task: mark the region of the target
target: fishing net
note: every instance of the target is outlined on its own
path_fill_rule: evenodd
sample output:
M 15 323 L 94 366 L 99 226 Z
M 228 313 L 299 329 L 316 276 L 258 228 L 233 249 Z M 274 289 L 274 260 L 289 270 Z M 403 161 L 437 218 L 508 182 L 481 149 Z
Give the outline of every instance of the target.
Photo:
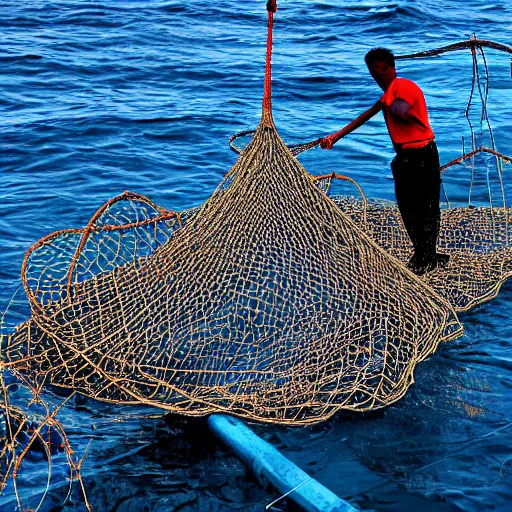
M 387 405 L 402 396 L 412 380 L 413 366 L 433 351 L 439 342 L 462 332 L 450 305 L 379 248 L 318 188 L 279 137 L 268 110 L 253 139 L 212 197 L 181 226 L 179 217 L 164 213 L 152 216 L 147 203 L 129 195 L 99 211 L 83 233 L 63 232 L 42 241 L 28 254 L 23 277 L 32 306 L 32 318 L 16 330 L 3 353 L 7 361 L 18 361 L 27 373 L 102 400 L 149 403 L 177 412 L 200 414 L 223 410 L 262 420 L 306 423 L 326 418 L 340 407 L 367 409 Z M 47 279 L 49 271 L 58 279 Z
M 253 138 L 211 198 L 198 210 L 181 217 L 158 207 L 144 197 L 127 193 L 110 201 L 97 212 L 84 230 L 65 230 L 45 238 L 28 251 L 21 274 L 33 315 L 9 337 L 3 352 L 4 360 L 40 385 L 51 384 L 68 388 L 97 399 L 127 403 L 145 403 L 193 416 L 222 411 L 262 420 L 295 424 L 321 421 L 342 407 L 363 410 L 384 406 L 402 397 L 410 383 L 415 365 L 435 350 L 439 342 L 462 334 L 461 327 L 450 305 L 372 241 L 318 187 L 279 137 L 272 118 L 270 66 L 273 13 L 269 10 L 269 35 L 262 120 Z
M 395 205 L 336 196 L 333 201 L 325 192 L 335 176 L 312 178 L 294 156 L 319 141 L 288 148 L 279 136 L 271 114 L 270 71 L 273 13 L 270 9 L 263 116 L 251 140 L 215 192 L 201 207 L 179 214 L 157 206 L 144 196 L 127 192 L 103 205 L 85 228 L 59 231 L 42 239 L 28 251 L 22 269 L 22 279 L 33 315 L 2 340 L 2 366 L 30 388 L 34 402 L 45 404 L 40 392 L 49 385 L 65 388 L 99 400 L 121 403 L 142 403 L 185 415 L 204 415 L 220 411 L 266 422 L 308 424 L 324 420 L 340 409 L 368 410 L 388 405 L 402 397 L 413 380 L 414 366 L 436 350 L 439 343 L 463 334 L 455 310 L 463 310 L 491 296 L 509 272 L 508 210 L 499 211 L 453 210 L 444 213 L 440 245 L 453 255 L 447 268 L 420 279 L 403 266 L 411 249 Z M 10 471 L 15 478 L 27 449 L 15 448 L 28 418 L 10 404 L 3 379 L 3 410 L 9 420 L 4 438 L 4 484 Z M 59 410 L 48 409 L 23 445 L 28 447 L 52 429 L 60 435 L 72 471 L 71 480 L 80 478 L 81 459 L 76 459 L 55 416 Z
M 510 246 L 512 211 L 501 208 L 492 210 L 483 207 L 465 208 L 442 209 L 438 250 L 442 253 L 450 255 L 449 263 L 443 268 L 438 268 L 422 276 L 422 280 L 450 303 L 457 312 L 465 311 L 496 296 L 501 286 L 512 274 L 512 250 Z M 370 200 L 366 203 L 354 197 L 339 196 L 333 198 L 337 205 L 378 244 L 405 265 L 413 255 L 413 248 L 402 221 L 396 204 L 380 200 Z

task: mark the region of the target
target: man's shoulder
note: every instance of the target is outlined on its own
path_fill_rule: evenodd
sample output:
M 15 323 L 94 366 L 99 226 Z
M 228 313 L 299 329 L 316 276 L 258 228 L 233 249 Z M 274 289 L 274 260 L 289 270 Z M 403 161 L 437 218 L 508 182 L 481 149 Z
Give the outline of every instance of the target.
M 422 91 L 421 90 L 421 88 L 413 81 L 409 79 L 401 77 L 397 77 L 394 81 L 392 85 L 396 87 L 413 89 Z
M 397 99 L 402 99 L 411 105 L 425 97 L 420 87 L 414 81 L 400 77 L 396 77 L 384 93 L 380 99 L 381 104 L 385 107 L 389 107 Z
M 411 104 L 424 95 L 420 87 L 414 81 L 401 77 L 396 77 L 384 94 L 381 100 L 384 104 L 390 105 L 394 99 L 399 98 L 406 100 L 407 102 Z

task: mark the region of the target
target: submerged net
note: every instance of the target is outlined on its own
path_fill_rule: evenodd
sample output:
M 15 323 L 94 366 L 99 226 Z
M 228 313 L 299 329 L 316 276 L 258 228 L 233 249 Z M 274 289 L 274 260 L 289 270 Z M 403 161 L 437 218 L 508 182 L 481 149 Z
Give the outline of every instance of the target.
M 279 136 L 272 118 L 270 96 L 270 48 L 273 14 L 270 9 L 266 76 L 262 119 L 251 140 L 213 195 L 201 208 L 178 214 L 157 206 L 144 196 L 127 192 L 103 205 L 85 228 L 60 231 L 42 239 L 27 252 L 21 275 L 33 315 L 2 341 L 2 369 L 8 369 L 31 389 L 35 401 L 44 403 L 39 394 L 46 385 L 60 386 L 96 399 L 119 403 L 143 403 L 181 414 L 202 415 L 221 411 L 267 422 L 306 424 L 324 420 L 340 409 L 367 410 L 385 406 L 401 398 L 413 380 L 414 366 L 434 351 L 439 343 L 463 334 L 456 314 L 494 295 L 511 270 L 508 210 L 451 209 L 444 212 L 440 246 L 452 255 L 449 265 L 420 279 L 403 266 L 412 250 L 395 205 L 343 197 L 329 198 L 325 191 L 334 176 L 312 179 L 294 156 L 319 141 L 288 148 Z M 12 419 L 2 455 L 7 462 L 4 474 L 15 473 L 26 452 L 16 452 L 16 441 L 27 424 L 23 411 L 11 407 L 3 380 L 3 411 Z M 55 417 L 58 411 L 47 411 L 27 443 L 40 439 L 45 428 L 66 437 Z M 64 444 L 74 479 L 80 479 L 80 466 L 66 440 Z

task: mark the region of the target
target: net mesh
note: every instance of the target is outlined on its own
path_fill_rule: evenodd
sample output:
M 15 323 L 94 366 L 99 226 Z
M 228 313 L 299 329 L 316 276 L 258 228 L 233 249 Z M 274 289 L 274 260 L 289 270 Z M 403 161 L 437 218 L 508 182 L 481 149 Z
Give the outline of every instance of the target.
M 451 256 L 446 267 L 437 269 L 424 275 L 421 279 L 450 303 L 457 312 L 465 311 L 496 296 L 503 283 L 512 276 L 511 213 L 510 209 L 481 207 L 442 209 L 440 233 L 437 247 L 440 252 Z M 405 265 L 413 255 L 413 248 L 404 226 L 397 205 L 391 202 L 371 200 L 366 203 L 355 197 L 339 196 L 333 198 L 337 205 L 378 244 Z
M 359 409 L 380 407 L 401 398 L 411 381 L 415 364 L 433 351 L 439 342 L 462 333 L 451 306 L 373 242 L 320 190 L 280 138 L 268 115 L 261 123 L 253 139 L 211 198 L 184 221 L 167 212 L 153 217 L 146 203 L 127 196 L 102 208 L 82 234 L 62 232 L 43 241 L 28 254 L 24 271 L 33 314 L 31 319 L 20 326 L 10 338 L 3 357 L 46 382 L 76 390 L 94 398 L 124 402 L 144 402 L 177 412 L 197 414 L 225 411 L 265 421 L 304 423 L 325 419 L 341 407 Z M 46 279 L 49 267 L 58 280 Z M 123 218 L 123 227 L 113 222 Z

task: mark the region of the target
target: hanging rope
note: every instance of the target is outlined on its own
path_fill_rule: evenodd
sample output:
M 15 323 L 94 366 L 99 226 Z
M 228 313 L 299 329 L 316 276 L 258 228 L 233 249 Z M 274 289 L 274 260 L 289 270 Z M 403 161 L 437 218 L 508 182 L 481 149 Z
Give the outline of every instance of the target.
M 266 51 L 266 64 L 264 84 L 264 95 L 262 105 L 263 110 L 262 114 L 264 122 L 269 126 L 272 124 L 271 99 L 271 71 L 272 49 L 274 14 L 277 9 L 277 4 L 276 0 L 270 0 L 267 2 L 268 20 L 268 27 Z
M 448 168 L 452 166 L 460 163 L 468 159 L 472 158 L 476 155 L 480 153 L 487 153 L 492 154 L 497 157 L 507 162 L 512 163 L 512 158 L 505 155 L 490 148 L 482 147 L 473 150 L 473 151 L 451 161 L 445 164 L 439 169 L 443 172 Z

